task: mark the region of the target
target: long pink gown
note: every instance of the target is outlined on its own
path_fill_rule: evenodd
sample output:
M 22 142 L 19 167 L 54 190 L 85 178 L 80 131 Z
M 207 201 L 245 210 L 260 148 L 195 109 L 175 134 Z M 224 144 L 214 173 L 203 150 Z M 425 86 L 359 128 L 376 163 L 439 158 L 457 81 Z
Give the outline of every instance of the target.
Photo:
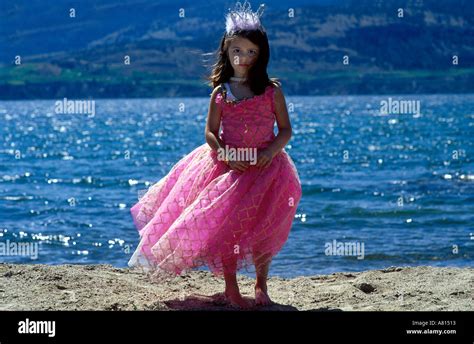
M 262 168 L 251 165 L 244 173 L 232 170 L 222 161 L 218 160 L 216 151 L 212 150 L 207 143 L 199 146 L 176 163 L 167 175 L 150 187 L 146 193 L 130 210 L 141 241 L 128 263 L 129 267 L 140 267 L 147 271 L 159 271 L 180 274 L 201 266 L 206 266 L 217 276 L 252 266 L 256 258 L 259 262 L 268 261 L 279 252 L 287 240 L 302 192 L 299 176 L 291 158 L 284 149 L 276 155 L 268 167 Z M 263 94 L 239 101 L 231 101 L 222 92 L 217 95 L 216 102 L 222 110 L 220 137 L 228 147 L 265 148 L 274 140 L 274 88 L 269 84 Z

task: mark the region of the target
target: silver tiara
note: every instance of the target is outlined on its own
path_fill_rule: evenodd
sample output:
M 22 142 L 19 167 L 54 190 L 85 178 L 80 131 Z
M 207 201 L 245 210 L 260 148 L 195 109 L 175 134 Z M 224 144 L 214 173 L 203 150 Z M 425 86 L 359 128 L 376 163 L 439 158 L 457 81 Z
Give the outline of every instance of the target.
M 229 12 L 226 16 L 226 33 L 229 35 L 238 30 L 256 30 L 262 28 L 260 21 L 260 17 L 262 16 L 264 9 L 265 4 L 261 4 L 256 12 L 252 12 L 250 2 L 249 4 L 246 0 L 243 5 L 239 2 L 236 3 L 234 10 L 229 9 Z

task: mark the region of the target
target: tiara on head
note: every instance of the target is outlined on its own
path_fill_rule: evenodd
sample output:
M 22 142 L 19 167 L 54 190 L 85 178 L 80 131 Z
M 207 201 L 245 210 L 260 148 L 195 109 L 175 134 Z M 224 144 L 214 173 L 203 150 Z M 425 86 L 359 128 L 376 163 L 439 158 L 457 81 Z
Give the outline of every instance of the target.
M 226 16 L 226 33 L 229 35 L 238 30 L 255 30 L 263 28 L 260 22 L 260 18 L 263 13 L 264 8 L 265 4 L 261 4 L 256 12 L 252 12 L 250 2 L 249 4 L 246 0 L 243 5 L 239 2 L 236 3 L 234 10 L 229 9 L 229 12 Z

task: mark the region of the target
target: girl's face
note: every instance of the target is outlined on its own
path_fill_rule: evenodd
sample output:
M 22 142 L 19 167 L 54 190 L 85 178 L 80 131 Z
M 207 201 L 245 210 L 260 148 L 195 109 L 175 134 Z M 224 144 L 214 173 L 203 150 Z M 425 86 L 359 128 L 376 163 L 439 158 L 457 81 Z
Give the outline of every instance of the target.
M 246 38 L 236 37 L 231 42 L 228 51 L 228 56 L 230 60 L 232 66 L 234 70 L 234 74 L 239 75 L 246 75 L 250 67 L 257 61 L 259 52 L 259 47 Z

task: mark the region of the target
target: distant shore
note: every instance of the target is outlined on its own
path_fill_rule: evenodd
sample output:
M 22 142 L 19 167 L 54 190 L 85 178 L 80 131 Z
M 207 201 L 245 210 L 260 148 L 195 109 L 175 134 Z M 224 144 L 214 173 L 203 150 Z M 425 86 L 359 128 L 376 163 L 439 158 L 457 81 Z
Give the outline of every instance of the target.
M 186 275 L 173 277 L 165 280 L 156 280 L 147 275 L 135 270 L 116 268 L 109 265 L 26 265 L 1 263 L 0 268 L 0 310 L 232 310 L 222 297 L 224 281 L 205 271 L 194 271 Z M 291 278 L 270 277 L 268 285 L 270 295 L 276 304 L 264 308 L 255 306 L 254 310 L 281 310 L 288 311 L 305 310 L 328 311 L 473 311 L 472 292 L 474 277 L 474 268 L 445 268 L 421 266 L 419 267 L 392 267 L 381 270 L 373 270 L 357 273 L 339 273 Z M 238 276 L 242 294 L 251 300 L 254 280 L 245 276 Z
M 122 69 L 102 70 L 89 70 L 81 68 L 66 68 L 46 63 L 31 63 L 23 66 L 0 65 L 0 75 L 4 76 L 0 81 L 0 100 L 61 100 L 65 97 L 69 99 L 121 99 L 203 97 L 207 99 L 212 91 L 204 79 L 196 77 L 190 80 L 187 76 L 180 75 L 178 70 L 173 76 L 141 71 L 138 76 L 123 75 Z M 430 94 L 470 94 L 474 92 L 474 68 L 465 68 L 458 67 L 439 70 L 427 69 L 377 70 L 350 70 L 320 71 L 316 74 L 308 73 L 290 73 L 275 71 L 275 76 L 282 80 L 286 96 L 394 95 L 399 94 L 425 95 Z M 60 74 L 51 73 L 51 67 Z

